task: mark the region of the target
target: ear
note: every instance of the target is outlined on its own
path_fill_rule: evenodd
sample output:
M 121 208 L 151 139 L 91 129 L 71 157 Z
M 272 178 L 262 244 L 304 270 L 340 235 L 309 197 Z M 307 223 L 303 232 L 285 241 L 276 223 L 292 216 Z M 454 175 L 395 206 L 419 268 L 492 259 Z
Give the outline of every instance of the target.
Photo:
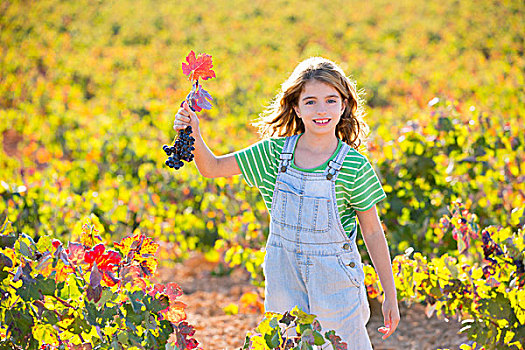
M 299 111 L 298 106 L 293 106 L 293 108 L 296 114 L 300 119 L 301 117 Z
M 347 109 L 348 105 L 348 99 L 344 98 L 346 99 L 343 99 L 341 107 L 342 108 L 341 111 L 341 115 L 342 115 L 346 107 Z

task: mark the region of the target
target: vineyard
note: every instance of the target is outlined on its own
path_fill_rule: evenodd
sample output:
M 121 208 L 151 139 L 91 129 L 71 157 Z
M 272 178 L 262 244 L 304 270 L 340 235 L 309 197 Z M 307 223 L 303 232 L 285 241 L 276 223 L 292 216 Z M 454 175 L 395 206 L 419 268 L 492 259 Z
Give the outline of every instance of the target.
M 216 77 L 205 83 L 213 105 L 198 112 L 203 138 L 217 156 L 241 150 L 260 140 L 252 124 L 270 102 L 298 62 L 311 56 L 324 56 L 338 63 L 365 93 L 367 120 L 371 131 L 367 145 L 359 150 L 370 159 L 388 197 L 377 206 L 393 259 L 392 264 L 400 305 L 415 305 L 429 317 L 461 323 L 462 349 L 523 349 L 525 345 L 525 126 L 525 68 L 523 22 L 525 6 L 521 1 L 369 1 L 226 0 L 193 2 L 137 0 L 101 1 L 17 0 L 0 3 L 0 349 L 161 349 L 180 350 L 202 348 L 205 343 L 188 312 L 193 306 L 182 301 L 186 292 L 172 277 L 197 254 L 213 267 L 211 275 L 228 277 L 245 274 L 256 292 L 264 285 L 262 266 L 270 219 L 261 195 L 240 176 L 212 179 L 201 176 L 187 153 L 185 166 L 167 166 L 165 144 L 174 144 L 173 117 L 193 85 L 180 67 L 190 51 L 211 53 Z M 232 318 L 257 314 L 256 328 L 235 334 L 236 349 L 284 349 L 282 329 L 295 326 L 299 332 L 290 349 L 310 349 L 325 343 L 336 349 L 346 348 L 330 330 L 321 330 L 314 316 L 295 309 L 285 314 L 263 314 L 260 293 L 240 293 L 245 299 L 220 311 Z M 381 287 L 359 232 L 358 243 L 365 266 L 368 299 L 382 301 Z

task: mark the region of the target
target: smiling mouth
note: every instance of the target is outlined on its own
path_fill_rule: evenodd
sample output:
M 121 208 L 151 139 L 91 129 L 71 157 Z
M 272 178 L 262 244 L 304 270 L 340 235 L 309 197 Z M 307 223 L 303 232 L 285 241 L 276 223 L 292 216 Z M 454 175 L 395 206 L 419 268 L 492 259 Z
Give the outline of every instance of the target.
M 318 125 L 323 125 L 328 124 L 328 122 L 332 119 L 326 118 L 322 119 L 319 119 L 313 120 L 314 123 Z

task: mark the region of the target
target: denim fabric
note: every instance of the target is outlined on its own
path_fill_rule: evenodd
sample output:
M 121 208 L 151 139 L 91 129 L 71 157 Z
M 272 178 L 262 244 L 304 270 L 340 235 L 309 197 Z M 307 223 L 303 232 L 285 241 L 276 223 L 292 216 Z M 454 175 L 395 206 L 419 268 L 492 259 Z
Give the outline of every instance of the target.
M 332 329 L 348 344 L 348 349 L 363 350 L 372 348 L 365 326 L 369 319 L 370 313 L 366 293 L 363 268 L 355 240 L 356 231 L 349 238 L 343 229 L 338 211 L 334 184 L 349 147 L 345 143 L 323 174 L 303 172 L 289 166 L 298 136 L 287 137 L 283 150 L 272 203 L 272 214 L 264 264 L 264 271 L 266 280 L 265 293 L 265 308 L 267 312 L 284 312 L 298 306 L 304 311 L 316 315 L 324 331 Z

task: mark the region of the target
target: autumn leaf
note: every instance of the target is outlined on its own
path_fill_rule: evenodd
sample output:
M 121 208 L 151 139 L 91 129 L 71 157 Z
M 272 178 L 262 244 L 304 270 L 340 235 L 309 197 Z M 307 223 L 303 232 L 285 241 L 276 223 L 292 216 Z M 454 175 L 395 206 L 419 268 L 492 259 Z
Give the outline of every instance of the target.
M 157 262 L 154 256 L 159 246 L 152 240 L 139 232 L 133 235 L 126 237 L 119 243 L 114 244 L 121 252 L 126 259 L 128 264 L 131 264 L 133 260 L 140 265 L 145 275 L 150 275 L 154 274 L 157 268 Z
M 69 265 L 65 265 L 62 261 L 59 261 L 56 268 L 55 269 L 57 272 L 55 276 L 55 280 L 57 283 L 62 282 L 67 280 L 68 276 L 74 273 L 75 272 L 73 268 Z
M 325 333 L 325 338 L 328 339 L 333 346 L 335 350 L 347 350 L 347 343 L 341 341 L 341 337 L 340 337 L 336 335 L 334 330 L 329 331 Z
M 193 92 L 191 97 L 194 101 L 193 106 L 196 112 L 200 112 L 203 109 L 209 110 L 213 107 L 212 106 L 210 102 L 213 99 L 209 93 L 200 86 L 198 90 L 194 93 Z
M 133 287 L 137 287 L 142 290 L 146 290 L 146 283 L 142 277 L 143 275 L 141 268 L 136 264 L 134 265 L 126 265 L 122 267 L 119 273 L 119 276 L 123 285 L 126 285 L 127 283 L 131 283 Z M 153 296 L 156 294 L 149 294 Z
M 264 313 L 264 305 L 261 299 L 257 293 L 250 292 L 246 292 L 241 296 L 240 301 L 241 305 L 240 312 L 245 313 Z
M 199 343 L 194 339 L 188 337 L 192 337 L 195 333 L 195 330 L 193 326 L 190 325 L 185 321 L 179 324 L 176 328 L 176 340 L 175 337 L 170 337 L 169 341 L 175 340 L 175 344 L 177 345 L 177 348 L 184 349 L 196 349 Z
M 114 276 L 114 275 L 121 261 L 121 257 L 119 253 L 115 251 L 111 250 L 105 251 L 105 246 L 101 243 L 100 243 L 85 253 L 85 261 L 89 266 L 90 270 L 94 265 L 102 275 L 102 280 L 106 286 L 113 286 L 120 280 Z
M 200 54 L 196 57 L 193 49 L 186 58 L 187 63 L 182 63 L 182 69 L 184 74 L 189 77 L 190 80 L 198 80 L 200 77 L 204 80 L 215 77 L 215 72 L 211 68 L 213 67 L 212 60 L 212 56 L 205 54 Z
M 82 227 L 82 231 L 80 236 L 80 240 L 83 245 L 89 248 L 93 247 L 96 244 L 102 242 L 102 237 L 101 239 L 100 235 L 95 234 L 99 232 L 95 227 L 95 225 L 84 224 Z
M 186 319 L 186 316 L 185 309 L 187 305 L 180 301 L 175 301 L 174 303 L 170 302 L 170 306 L 166 309 L 160 311 L 159 313 L 163 315 L 163 318 L 173 323 L 177 323 Z
M 82 244 L 73 242 L 69 242 L 68 247 L 66 251 L 67 256 L 70 262 L 76 265 L 84 262 L 85 250 L 84 246 Z
M 181 287 L 177 284 L 172 282 L 165 285 L 155 284 L 152 288 L 148 293 L 149 295 L 154 297 L 159 294 L 166 295 L 169 300 L 169 306 L 165 309 L 158 312 L 164 317 L 163 318 L 175 323 L 179 322 L 186 319 L 186 315 L 185 311 L 186 305 L 176 299 L 183 294 Z
M 316 315 L 305 313 L 307 312 L 302 311 L 299 307 L 295 306 L 290 313 L 291 315 L 296 317 L 296 322 L 300 324 L 310 324 L 315 320 L 316 316 Z

